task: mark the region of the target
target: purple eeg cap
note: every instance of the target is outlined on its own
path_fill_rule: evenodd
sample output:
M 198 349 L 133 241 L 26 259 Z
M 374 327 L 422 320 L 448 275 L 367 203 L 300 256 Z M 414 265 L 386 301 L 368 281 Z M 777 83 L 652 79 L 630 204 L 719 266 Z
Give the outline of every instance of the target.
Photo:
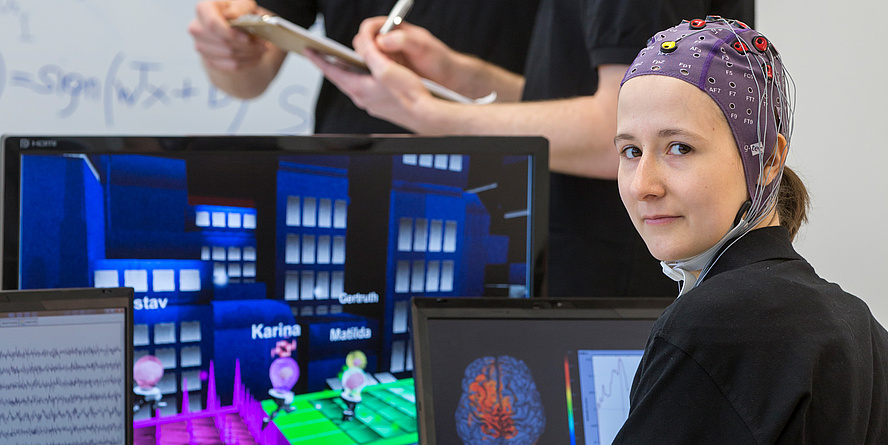
M 792 117 L 787 115 L 784 69 L 776 50 L 764 36 L 741 22 L 708 15 L 706 19 L 686 20 L 673 27 L 658 33 L 649 40 L 647 47 L 641 50 L 624 77 L 622 84 L 635 77 L 646 75 L 665 75 L 683 80 L 696 86 L 710 96 L 723 112 L 737 143 L 743 164 L 750 197 L 755 198 L 761 166 L 772 154 L 776 145 L 778 132 L 789 138 L 783 128 Z M 765 196 L 769 196 L 776 184 L 758 190 Z

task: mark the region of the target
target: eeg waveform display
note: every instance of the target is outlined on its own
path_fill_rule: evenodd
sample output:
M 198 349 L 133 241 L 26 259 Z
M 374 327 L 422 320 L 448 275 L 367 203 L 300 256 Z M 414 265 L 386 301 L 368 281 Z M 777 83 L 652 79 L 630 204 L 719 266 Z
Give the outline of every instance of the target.
M 31 316 L 27 313 L 20 313 L 13 317 L 0 318 L 0 373 L 3 377 L 0 387 L 0 443 L 7 444 L 119 444 L 125 441 L 125 352 L 120 340 L 125 314 L 111 313 L 46 316 Z M 52 345 L 37 348 L 35 344 Z

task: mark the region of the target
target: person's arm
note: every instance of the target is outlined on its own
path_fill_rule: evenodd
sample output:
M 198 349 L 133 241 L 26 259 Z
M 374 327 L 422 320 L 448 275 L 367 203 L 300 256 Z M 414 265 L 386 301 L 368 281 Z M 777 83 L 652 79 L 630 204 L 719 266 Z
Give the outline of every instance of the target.
M 467 95 L 467 89 L 460 83 L 472 79 L 503 79 L 495 74 L 485 77 L 482 71 L 453 69 L 456 65 L 452 57 L 425 59 L 415 56 L 410 63 L 396 64 L 399 56 L 410 57 L 410 52 L 400 52 L 394 59 L 383 53 L 377 44 L 385 45 L 385 35 L 368 42 L 366 35 L 359 34 L 355 41 L 356 50 L 365 58 L 372 76 L 342 70 L 317 57 L 311 57 L 327 78 L 370 114 L 390 121 L 420 134 L 441 135 L 543 135 L 550 142 L 550 169 L 558 172 L 607 179 L 615 179 L 619 160 L 613 142 L 616 124 L 616 108 L 619 85 L 627 67 L 623 65 L 604 65 L 599 67 L 599 87 L 594 95 L 554 101 L 514 103 L 497 103 L 483 106 L 455 103 L 433 97 L 422 85 L 419 77 L 411 68 L 421 75 Z M 510 90 L 489 82 L 474 97 L 486 94 L 489 86 L 498 93 Z M 429 51 L 434 55 L 442 51 Z
M 377 35 L 386 17 L 373 17 L 363 21 L 357 34 L 353 40 L 353 44 L 357 52 L 365 52 L 368 46 L 376 46 L 390 58 L 426 78 L 434 81 L 468 97 L 476 98 L 485 96 L 496 90 L 498 102 L 520 101 L 525 79 L 521 75 L 514 73 L 470 55 L 454 51 L 423 28 L 404 22 L 390 32 L 382 36 Z
M 189 25 L 189 33 L 193 36 L 195 48 L 201 57 L 203 65 L 212 83 L 221 90 L 235 97 L 246 99 L 252 98 L 262 94 L 277 74 L 287 54 L 266 41 L 255 38 L 230 26 L 228 20 L 247 14 L 265 14 L 270 12 L 259 7 L 251 0 L 235 0 L 233 1 L 207 1 L 198 3 L 196 7 L 196 16 Z

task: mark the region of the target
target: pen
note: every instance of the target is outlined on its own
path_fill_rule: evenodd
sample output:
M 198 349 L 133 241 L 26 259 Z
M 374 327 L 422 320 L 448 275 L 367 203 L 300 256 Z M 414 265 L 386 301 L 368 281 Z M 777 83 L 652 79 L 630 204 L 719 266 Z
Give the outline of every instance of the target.
M 413 0 L 398 0 L 389 14 L 383 25 L 379 31 L 380 35 L 388 33 L 395 26 L 396 26 L 402 22 L 404 18 L 411 8 L 413 4 Z

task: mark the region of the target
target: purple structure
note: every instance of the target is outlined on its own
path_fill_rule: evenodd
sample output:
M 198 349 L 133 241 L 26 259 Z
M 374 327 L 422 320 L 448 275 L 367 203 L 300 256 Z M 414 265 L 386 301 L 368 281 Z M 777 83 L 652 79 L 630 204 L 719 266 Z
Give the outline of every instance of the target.
M 222 406 L 217 395 L 213 362 L 210 361 L 207 394 L 207 408 L 198 412 L 190 412 L 187 392 L 183 401 L 181 414 L 161 417 L 159 410 L 154 418 L 134 421 L 134 445 L 182 444 L 267 445 L 288 445 L 288 442 L 273 423 L 268 425 L 263 429 L 263 420 L 266 416 L 260 402 L 254 399 L 247 389 L 241 384 L 240 361 L 235 362 L 234 397 L 231 406 Z

